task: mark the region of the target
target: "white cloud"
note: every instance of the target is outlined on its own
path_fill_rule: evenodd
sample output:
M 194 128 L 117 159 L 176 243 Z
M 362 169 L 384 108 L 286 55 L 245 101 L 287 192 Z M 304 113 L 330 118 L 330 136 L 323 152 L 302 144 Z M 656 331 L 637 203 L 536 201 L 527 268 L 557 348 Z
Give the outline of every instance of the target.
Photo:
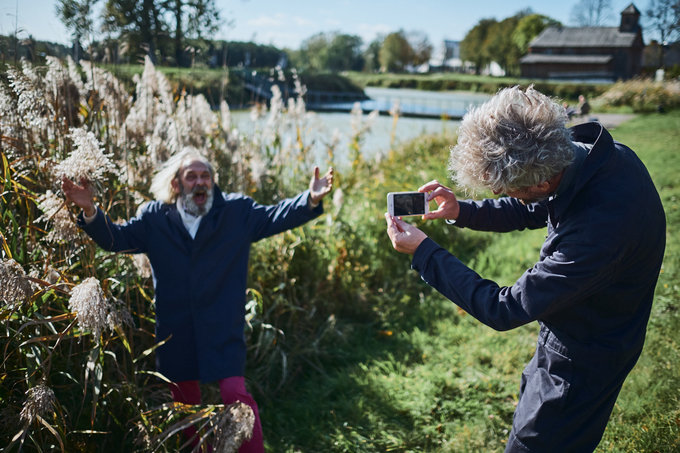
M 283 28 L 293 26 L 310 26 L 314 24 L 307 19 L 299 16 L 292 16 L 285 13 L 277 13 L 273 15 L 260 16 L 247 21 L 248 26 L 252 27 Z
M 366 43 L 370 42 L 377 38 L 378 35 L 386 35 L 392 32 L 399 31 L 392 26 L 385 24 L 360 23 L 356 26 L 357 34 L 359 34 Z
M 262 16 L 248 20 L 246 24 L 251 27 L 263 28 L 264 27 L 279 27 L 283 26 L 284 22 L 283 18 L 283 14 L 277 14 L 273 16 Z

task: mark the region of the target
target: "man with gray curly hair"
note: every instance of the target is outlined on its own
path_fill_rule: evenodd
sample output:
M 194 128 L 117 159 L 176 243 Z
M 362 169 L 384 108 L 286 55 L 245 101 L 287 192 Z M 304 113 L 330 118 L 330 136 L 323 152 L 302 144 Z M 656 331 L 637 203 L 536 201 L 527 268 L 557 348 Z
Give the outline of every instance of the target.
M 501 286 L 478 275 L 416 227 L 386 213 L 387 231 L 395 250 L 413 255 L 411 267 L 420 273 L 421 278 L 480 321 L 497 330 L 508 330 L 537 320 L 540 328 L 535 354 L 522 373 L 520 394 L 505 452 L 593 451 L 600 441 L 623 382 L 640 356 L 665 247 L 665 216 L 658 193 L 644 165 L 630 148 L 616 142 L 598 122 L 587 123 L 566 129 L 567 116 L 563 107 L 531 87 L 524 91 L 517 87 L 503 89 L 485 104 L 467 113 L 462 122 L 457 145 L 451 150 L 450 167 L 459 186 L 474 190 L 484 189 L 507 195 L 497 199 L 459 201 L 451 189 L 433 180 L 419 188 L 439 206 L 423 218 L 442 219 L 459 227 L 498 232 L 548 227 L 538 261 L 511 286 Z

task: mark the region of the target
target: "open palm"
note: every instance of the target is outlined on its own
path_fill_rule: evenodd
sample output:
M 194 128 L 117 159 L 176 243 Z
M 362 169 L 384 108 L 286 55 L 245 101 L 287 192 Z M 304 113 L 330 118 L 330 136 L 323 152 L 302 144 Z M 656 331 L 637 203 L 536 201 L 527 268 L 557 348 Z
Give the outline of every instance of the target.
M 334 170 L 331 166 L 323 177 L 320 177 L 320 172 L 318 167 L 315 167 L 313 175 L 309 187 L 311 200 L 314 204 L 318 204 L 332 189 L 333 183 Z

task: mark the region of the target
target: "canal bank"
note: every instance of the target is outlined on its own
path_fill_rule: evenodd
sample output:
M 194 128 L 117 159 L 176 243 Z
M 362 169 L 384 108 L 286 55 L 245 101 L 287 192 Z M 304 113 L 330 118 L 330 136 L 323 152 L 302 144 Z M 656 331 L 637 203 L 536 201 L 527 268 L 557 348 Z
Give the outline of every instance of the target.
M 363 100 L 345 100 L 340 94 L 334 98 L 323 98 L 315 97 L 313 93 L 308 93 L 306 100 L 307 109 L 311 111 L 324 112 L 349 113 L 358 104 L 364 113 L 376 111 L 381 115 L 393 115 L 397 114 L 401 117 L 460 120 L 471 107 L 485 103 L 491 96 L 487 94 L 464 92 L 441 92 L 401 88 L 366 87 L 365 93 L 368 98 Z

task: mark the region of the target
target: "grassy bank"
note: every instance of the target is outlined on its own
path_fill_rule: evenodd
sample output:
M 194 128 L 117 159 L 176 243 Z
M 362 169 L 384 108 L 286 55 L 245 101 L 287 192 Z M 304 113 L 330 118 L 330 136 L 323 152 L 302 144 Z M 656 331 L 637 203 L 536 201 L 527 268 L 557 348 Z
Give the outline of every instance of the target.
M 503 451 L 516 401 L 521 369 L 533 353 L 537 328 L 535 324 L 501 334 L 488 329 L 426 287 L 410 269 L 407 257 L 397 256 L 390 265 L 398 266 L 399 278 L 408 289 L 399 300 L 382 301 L 400 307 L 383 317 L 381 322 L 345 322 L 334 341 L 335 349 L 327 352 L 333 363 L 320 373 L 310 369 L 277 398 L 261 397 L 265 434 L 271 451 L 335 451 L 339 452 L 408 451 Z M 614 138 L 632 146 L 646 163 L 663 198 L 668 220 L 668 245 L 643 355 L 624 386 L 598 451 L 629 452 L 668 452 L 680 449 L 680 391 L 677 386 L 680 375 L 680 314 L 676 309 L 680 300 L 679 274 L 680 244 L 674 232 L 680 224 L 678 173 L 680 169 L 680 112 L 670 114 L 641 116 L 615 129 Z M 522 232 L 499 235 L 461 231 L 447 231 L 434 223 L 423 226 L 426 231 L 457 252 L 483 276 L 508 285 L 535 261 L 544 231 Z M 377 204 L 395 177 L 401 174 L 405 178 L 402 187 L 413 187 L 430 178 L 443 178 L 449 139 L 418 140 L 391 156 L 376 173 L 378 183 L 366 191 Z M 382 201 L 371 208 L 376 230 L 384 230 Z M 385 236 L 375 243 L 395 255 Z
M 344 74 L 361 87 L 409 88 L 436 91 L 467 91 L 494 94 L 500 89 L 510 86 L 534 84 L 537 89 L 546 94 L 571 102 L 576 101 L 581 93 L 590 99 L 602 95 L 612 84 L 602 84 L 571 82 L 567 81 L 558 82 L 524 79 L 516 77 L 497 77 L 455 73 L 407 74 L 385 74 L 350 72 Z

